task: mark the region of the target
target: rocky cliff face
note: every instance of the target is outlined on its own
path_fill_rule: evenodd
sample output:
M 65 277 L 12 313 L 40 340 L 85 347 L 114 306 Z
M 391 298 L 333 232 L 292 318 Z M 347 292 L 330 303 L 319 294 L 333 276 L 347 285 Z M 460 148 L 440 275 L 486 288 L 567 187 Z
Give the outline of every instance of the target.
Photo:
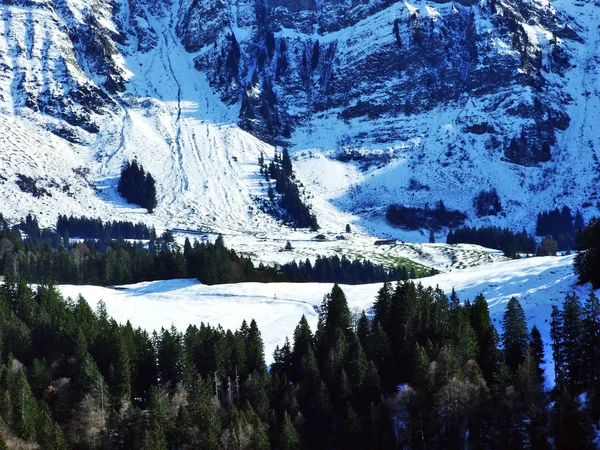
M 192 3 L 182 16 L 177 29 L 187 50 L 200 53 L 196 59 L 198 69 L 206 73 L 214 87 L 228 103 L 240 102 L 240 125 L 264 139 L 275 141 L 289 139 L 294 129 L 310 123 L 315 115 L 335 115 L 341 122 L 356 119 L 381 122 L 367 136 L 359 134 L 349 137 L 358 147 L 366 141 L 393 142 L 404 137 L 410 130 L 390 126 L 383 120 L 422 114 L 444 106 L 460 108 L 470 101 L 479 103 L 479 110 L 487 119 L 464 118 L 463 132 L 489 136 L 489 147 L 502 149 L 507 160 L 522 165 L 533 165 L 551 159 L 551 147 L 556 144 L 556 130 L 566 130 L 570 118 L 561 106 L 569 97 L 550 79 L 563 75 L 570 65 L 564 41 L 581 39 L 563 16 L 547 3 L 534 1 L 502 0 L 478 2 L 472 0 L 404 3 L 387 0 L 303 1 L 275 0 L 266 2 L 246 0 L 231 3 L 202 1 Z

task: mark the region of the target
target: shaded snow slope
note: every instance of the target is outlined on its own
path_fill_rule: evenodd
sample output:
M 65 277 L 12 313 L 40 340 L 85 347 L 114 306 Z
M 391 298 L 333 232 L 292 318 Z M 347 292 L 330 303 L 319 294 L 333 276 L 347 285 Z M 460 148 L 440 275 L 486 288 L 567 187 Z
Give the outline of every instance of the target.
M 321 304 L 324 295 L 331 290 L 332 284 L 308 283 L 304 284 L 282 283 L 263 284 L 255 283 L 209 286 L 203 285 L 194 280 L 174 280 L 135 284 L 114 289 L 89 286 L 60 286 L 61 293 L 74 298 L 81 293 L 93 307 L 101 299 L 105 301 L 109 313 L 122 323 L 129 319 L 133 325 L 151 330 L 174 325 L 183 330 L 191 323 L 206 322 L 232 329 L 238 328 L 243 320 L 256 319 L 263 336 L 267 360 L 270 361 L 275 346 L 283 344 L 286 336 L 291 337 L 294 329 L 303 313 L 307 318 L 314 332 L 318 317 L 317 307 Z M 549 324 L 551 305 L 561 303 L 566 293 L 576 291 L 582 299 L 589 294 L 589 286 L 575 286 L 576 278 L 572 270 L 573 256 L 540 257 L 502 262 L 491 265 L 454 271 L 419 280 L 426 286 L 440 287 L 448 294 L 454 286 L 461 300 L 473 300 L 480 292 L 487 298 L 494 324 L 500 328 L 505 305 L 512 296 L 517 297 L 524 308 L 529 327 L 537 325 L 546 343 L 546 359 L 552 355 L 549 343 Z M 347 297 L 350 309 L 354 312 L 370 308 L 381 284 L 341 286 Z M 547 369 L 551 378 L 551 363 Z

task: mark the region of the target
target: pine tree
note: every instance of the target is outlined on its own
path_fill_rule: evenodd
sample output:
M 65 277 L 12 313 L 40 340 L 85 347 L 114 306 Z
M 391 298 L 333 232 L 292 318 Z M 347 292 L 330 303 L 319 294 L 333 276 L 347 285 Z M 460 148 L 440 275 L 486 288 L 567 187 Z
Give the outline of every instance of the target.
M 475 299 L 470 309 L 470 318 L 473 329 L 477 338 L 479 353 L 477 360 L 478 365 L 481 367 L 484 377 L 488 382 L 492 380 L 494 371 L 495 371 L 498 359 L 497 354 L 497 339 L 495 330 L 491 322 L 487 302 L 484 297 L 480 294 Z
M 391 303 L 394 292 L 393 288 L 388 279 L 384 283 L 383 287 L 379 290 L 373 306 L 374 312 L 374 316 L 373 320 L 374 324 L 380 323 L 382 326 L 387 327 L 388 323 L 388 316 Z
M 418 313 L 417 294 L 416 288 L 413 282 L 399 282 L 392 297 L 387 320 L 387 325 L 384 329 L 388 335 L 396 377 L 395 382 L 405 382 L 409 380 L 413 362 L 413 355 L 416 327 L 415 319 Z
M 563 339 L 563 315 L 556 305 L 552 305 L 550 328 L 550 335 L 552 343 L 552 347 L 554 364 L 554 377 L 556 381 L 562 372 L 564 362 L 563 359 L 562 345 Z
M 150 429 L 145 430 L 142 440 L 141 450 L 166 450 L 168 449 L 162 427 L 158 423 L 154 422 Z
M 393 389 L 393 379 L 391 355 L 392 354 L 388 338 L 381 324 L 378 322 L 372 335 L 371 346 L 369 357 L 374 363 L 381 378 L 382 386 L 384 389 L 389 390 Z
M 319 354 L 319 358 L 324 358 L 327 353 L 327 349 L 333 344 L 335 331 L 339 328 L 347 338 L 352 331 L 352 321 L 346 298 L 344 293 L 336 282 L 333 287 L 331 292 L 326 295 L 323 301 L 322 310 L 320 314 L 320 321 L 323 327 L 317 331 L 317 337 Z
M 523 412 L 523 422 L 525 425 L 525 448 L 528 444 L 531 449 L 549 450 L 550 448 L 547 437 L 547 420 L 548 400 L 546 392 L 544 390 L 543 378 L 540 374 L 540 368 L 539 363 L 534 354 L 533 346 L 530 343 L 526 350 L 523 362 L 519 367 L 516 380 L 516 387 L 519 392 L 522 405 L 519 407 Z M 517 425 L 520 429 L 522 425 L 517 422 Z
M 156 345 L 157 349 L 157 360 L 158 378 L 161 386 L 169 386 L 173 388 L 182 380 L 183 372 L 182 362 L 183 348 L 181 335 L 173 325 L 170 330 L 166 330 L 162 329 Z
M 291 370 L 290 379 L 293 381 L 300 381 L 301 374 L 302 361 L 309 351 L 313 351 L 313 342 L 311 329 L 304 314 L 294 331 L 294 335 L 293 348 L 291 356 Z
M 561 357 L 566 385 L 571 392 L 578 392 L 584 378 L 583 370 L 582 337 L 582 313 L 579 298 L 574 294 L 567 294 L 563 303 L 562 320 L 562 334 Z
M 39 413 L 39 419 L 37 427 L 37 440 L 42 450 L 67 450 L 67 444 L 65 440 L 61 429 L 57 424 L 53 423 L 50 410 L 44 402 L 41 402 L 41 405 Z
M 9 449 L 8 446 L 6 439 L 3 432 L 0 429 L 0 450 L 7 450 Z
M 575 272 L 578 276 L 580 283 L 591 282 L 594 289 L 600 288 L 600 220 L 594 217 L 585 228 L 578 233 L 577 238 L 577 247 L 580 251 L 576 256 L 574 260 L 574 268 Z
M 369 319 L 368 319 L 364 310 L 362 310 L 361 314 L 356 324 L 356 333 L 363 347 L 368 353 L 370 352 L 371 336 L 371 328 Z
M 154 424 L 153 428 L 159 427 L 164 435 L 168 436 L 172 433 L 174 426 L 174 422 L 170 404 L 167 394 L 155 386 L 152 386 L 149 397 L 149 401 L 147 411 L 149 412 L 151 423 Z
M 22 369 L 17 369 L 11 376 L 11 390 L 12 406 L 13 428 L 17 436 L 25 440 L 34 440 L 36 436 L 38 413 L 37 405 Z
M 574 228 L 575 232 L 579 232 L 585 228 L 585 224 L 581 211 L 578 209 L 575 216 L 573 228 Z
M 156 207 L 158 203 L 156 196 L 157 195 L 156 190 L 156 183 L 153 177 L 148 173 L 145 180 L 144 184 L 144 204 L 140 205 L 147 209 L 149 213 L 152 213 Z
M 528 336 L 524 312 L 520 304 L 516 298 L 512 297 L 509 301 L 503 319 L 503 331 L 502 340 L 504 352 L 504 359 L 506 364 L 512 371 L 516 371 L 519 366 L 523 362 L 528 341 Z
M 290 177 L 292 174 L 292 163 L 289 154 L 288 150 L 284 148 L 283 153 L 282 151 L 281 166 L 283 171 L 286 176 Z
M 573 397 L 565 386 L 557 386 L 559 393 L 558 397 L 554 404 L 552 412 L 552 425 L 551 429 L 555 450 L 590 449 L 596 448 L 592 442 L 594 432 L 590 422 L 586 416 L 586 411 L 582 409 L 579 401 L 577 397 Z
M 122 336 L 117 336 L 116 339 L 117 343 L 114 356 L 114 362 L 111 366 L 112 370 L 109 370 L 109 384 L 113 401 L 123 407 L 131 400 L 131 375 L 130 360 L 128 352 Z
M 544 344 L 542 339 L 541 334 L 536 326 L 534 326 L 531 331 L 529 343 L 529 347 L 531 350 L 531 355 L 533 359 L 536 366 L 536 371 L 539 382 L 543 384 L 545 380 L 543 365 L 545 364 L 544 353 Z
M 192 384 L 189 390 L 189 401 L 186 409 L 189 420 L 189 424 L 187 428 L 184 432 L 191 448 L 200 448 L 208 450 L 217 450 L 219 447 L 219 439 L 221 432 L 221 426 L 216 405 L 214 404 L 210 385 L 203 381 L 201 377 L 197 377 Z
M 359 340 L 353 335 L 350 338 L 348 345 L 348 353 L 346 363 L 345 371 L 348 377 L 352 391 L 357 391 L 362 385 L 366 376 L 368 368 L 368 361 Z
M 264 358 L 264 347 L 260 331 L 259 330 L 256 321 L 253 319 L 250 324 L 248 335 L 246 342 L 246 354 L 248 365 L 248 371 L 251 373 L 256 371 L 260 375 L 266 375 L 266 366 Z
M 287 413 L 285 411 L 283 422 L 280 433 L 279 438 L 278 448 L 281 450 L 300 450 L 300 443 L 299 439 L 298 434 Z
M 583 372 L 587 377 L 586 383 L 588 388 L 594 387 L 596 390 L 600 382 L 600 302 L 593 289 L 585 302 L 583 310 L 582 331 L 583 331 L 582 340 L 583 362 Z

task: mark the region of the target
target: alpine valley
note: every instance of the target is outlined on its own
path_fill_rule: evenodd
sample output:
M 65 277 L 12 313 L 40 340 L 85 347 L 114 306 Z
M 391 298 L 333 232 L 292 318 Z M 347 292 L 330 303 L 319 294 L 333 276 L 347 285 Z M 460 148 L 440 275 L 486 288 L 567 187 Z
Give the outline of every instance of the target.
M 454 449 L 590 450 L 600 448 L 600 85 L 600 0 L 0 0 L 0 449 L 247 450 Z

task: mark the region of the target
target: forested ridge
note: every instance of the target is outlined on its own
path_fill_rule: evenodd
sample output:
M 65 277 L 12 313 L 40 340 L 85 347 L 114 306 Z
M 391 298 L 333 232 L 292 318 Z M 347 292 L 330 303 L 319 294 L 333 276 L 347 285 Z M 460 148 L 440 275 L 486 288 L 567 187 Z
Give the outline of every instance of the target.
M 0 287 L 0 431 L 2 448 L 83 449 L 366 449 L 449 449 L 472 448 L 595 449 L 593 425 L 600 416 L 596 400 L 600 383 L 600 355 L 596 352 L 600 331 L 600 305 L 592 292 L 583 305 L 575 295 L 568 295 L 561 308 L 555 308 L 552 317 L 552 346 L 557 375 L 555 388 L 548 392 L 544 382 L 544 349 L 538 329 L 528 329 L 522 307 L 514 297 L 507 304 L 500 335 L 491 323 L 486 300 L 481 296 L 461 304 L 456 294 L 417 285 L 410 281 L 384 284 L 375 300 L 372 317 L 351 315 L 344 293 L 337 285 L 323 298 L 317 329 L 311 330 L 304 316 L 285 345 L 276 349 L 271 366 L 266 366 L 261 335 L 255 320 L 244 321 L 235 332 L 206 324 L 190 325 L 186 330 L 166 329 L 151 333 L 111 319 L 102 302 L 94 312 L 83 298 L 64 300 L 51 284 L 32 289 L 25 282 L 9 280 Z

